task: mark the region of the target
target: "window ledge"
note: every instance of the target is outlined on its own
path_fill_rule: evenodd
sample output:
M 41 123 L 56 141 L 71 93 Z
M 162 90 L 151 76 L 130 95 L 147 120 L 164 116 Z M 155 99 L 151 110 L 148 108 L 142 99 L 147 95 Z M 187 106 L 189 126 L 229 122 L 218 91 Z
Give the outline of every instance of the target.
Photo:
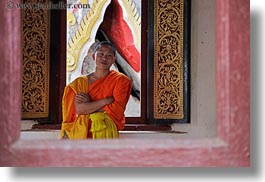
M 126 124 L 124 129 L 122 130 L 125 131 L 168 131 L 166 132 L 172 131 L 171 126 L 169 125 L 156 125 L 138 124 Z M 61 124 L 34 124 L 31 130 L 60 130 L 61 128 Z

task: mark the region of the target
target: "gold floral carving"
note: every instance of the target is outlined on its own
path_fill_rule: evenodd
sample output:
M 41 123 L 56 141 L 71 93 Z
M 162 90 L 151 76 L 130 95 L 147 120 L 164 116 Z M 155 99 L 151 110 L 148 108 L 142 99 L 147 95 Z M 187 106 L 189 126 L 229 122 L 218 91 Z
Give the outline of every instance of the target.
M 168 0 L 155 0 L 154 3 L 154 119 L 181 119 L 184 117 L 183 110 L 183 6 L 184 0 L 178 0 L 174 1 Z
M 23 56 L 22 65 L 22 118 L 28 118 L 47 117 L 49 110 L 49 47 L 50 17 L 48 9 L 35 8 L 28 8 L 22 10 L 22 27 L 23 31 L 22 36 L 22 52 Z M 38 3 L 48 3 L 50 0 L 24 0 L 23 3 L 35 4 Z

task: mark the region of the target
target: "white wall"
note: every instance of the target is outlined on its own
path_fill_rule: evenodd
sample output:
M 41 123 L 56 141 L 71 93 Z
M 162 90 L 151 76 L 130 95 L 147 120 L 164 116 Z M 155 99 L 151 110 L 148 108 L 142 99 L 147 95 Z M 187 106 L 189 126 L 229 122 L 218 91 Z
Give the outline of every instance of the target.
M 191 17 L 191 124 L 173 124 L 172 129 L 176 131 L 188 131 L 188 136 L 197 137 L 207 137 L 216 135 L 216 82 L 215 69 L 216 64 L 215 53 L 216 55 L 215 46 L 215 0 L 192 0 Z

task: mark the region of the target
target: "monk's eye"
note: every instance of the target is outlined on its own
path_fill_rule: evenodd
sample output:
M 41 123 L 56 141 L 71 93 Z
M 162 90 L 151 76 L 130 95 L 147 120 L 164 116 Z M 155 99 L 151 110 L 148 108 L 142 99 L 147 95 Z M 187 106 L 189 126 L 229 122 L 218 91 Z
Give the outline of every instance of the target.
M 113 58 L 113 55 L 107 55 L 108 60 L 109 59 Z
M 98 57 L 99 56 L 101 57 L 105 55 L 102 53 L 98 53 Z

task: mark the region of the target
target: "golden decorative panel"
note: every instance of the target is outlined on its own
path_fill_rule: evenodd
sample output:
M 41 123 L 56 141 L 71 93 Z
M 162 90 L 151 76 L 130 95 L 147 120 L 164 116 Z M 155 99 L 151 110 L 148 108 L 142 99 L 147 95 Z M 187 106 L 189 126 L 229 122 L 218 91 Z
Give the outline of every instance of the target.
M 23 56 L 22 65 L 22 118 L 29 118 L 48 117 L 49 107 L 49 64 L 50 60 L 49 56 L 50 38 L 49 34 L 50 30 L 50 17 L 48 9 L 34 8 L 27 8 L 22 10 L 22 52 Z M 23 0 L 23 4 L 49 3 L 49 0 Z
M 184 0 L 177 0 L 173 1 L 169 0 L 155 0 L 154 3 L 154 119 L 181 119 L 184 117 L 183 110 L 183 16 Z

